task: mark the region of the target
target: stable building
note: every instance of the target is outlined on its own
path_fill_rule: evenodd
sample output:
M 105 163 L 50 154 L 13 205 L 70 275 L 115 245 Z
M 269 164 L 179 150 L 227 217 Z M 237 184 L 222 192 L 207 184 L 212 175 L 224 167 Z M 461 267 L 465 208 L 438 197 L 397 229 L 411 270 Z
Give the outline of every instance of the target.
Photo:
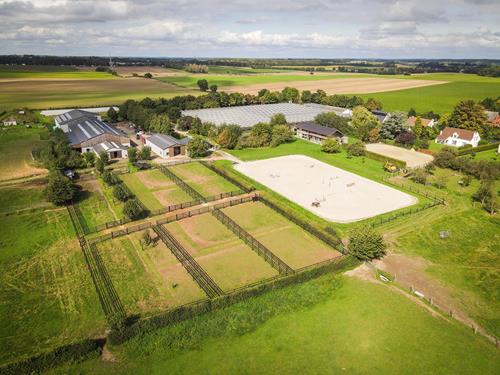
M 466 145 L 472 145 L 473 147 L 477 147 L 480 140 L 480 136 L 478 132 L 469 130 L 449 127 L 445 127 L 436 138 L 435 141 L 437 143 L 455 147 L 462 147 Z
M 80 152 L 93 152 L 99 155 L 99 153 L 105 151 L 111 159 L 127 157 L 127 148 L 130 147 L 130 139 L 117 129 L 102 121 L 100 116 L 94 113 L 81 110 L 73 110 L 60 115 L 55 118 L 55 126 L 64 132 L 71 146 Z
M 296 137 L 315 143 L 320 144 L 327 138 L 336 138 L 339 142 L 343 143 L 347 143 L 348 139 L 342 132 L 335 128 L 327 127 L 317 124 L 313 122 L 301 122 L 292 125 Z
M 177 139 L 169 135 L 163 134 L 154 134 L 144 138 L 144 144 L 150 147 L 152 152 L 162 158 L 170 158 L 172 157 L 186 155 L 186 151 L 189 141 L 188 137 L 181 139 Z

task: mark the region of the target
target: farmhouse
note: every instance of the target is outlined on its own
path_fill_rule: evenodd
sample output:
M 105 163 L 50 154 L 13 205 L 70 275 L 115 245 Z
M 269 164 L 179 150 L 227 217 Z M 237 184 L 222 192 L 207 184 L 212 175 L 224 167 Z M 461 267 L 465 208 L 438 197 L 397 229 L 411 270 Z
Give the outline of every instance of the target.
M 474 131 L 449 127 L 445 127 L 435 139 L 436 143 L 443 144 L 455 147 L 461 147 L 467 145 L 471 145 L 476 148 L 480 140 L 479 133 Z
M 127 153 L 126 149 L 130 146 L 130 140 L 118 130 L 102 121 L 100 116 L 90 112 L 79 110 L 73 110 L 55 117 L 55 126 L 63 131 L 67 137 L 71 146 L 81 152 L 94 152 L 98 154 L 103 151 L 107 152 L 110 159 L 127 157 Z
M 390 117 L 390 113 L 384 112 L 385 111 L 376 110 L 372 110 L 371 113 L 377 117 L 381 123 L 383 123 Z
M 318 114 L 328 112 L 333 112 L 340 116 L 347 117 L 352 117 L 352 111 L 346 108 L 336 107 L 312 103 L 303 104 L 287 103 L 279 103 L 275 104 L 267 104 L 205 109 L 189 110 L 182 111 L 183 116 L 199 117 L 202 122 L 209 122 L 216 125 L 231 124 L 235 124 L 245 128 L 249 128 L 260 122 L 269 122 L 272 116 L 278 114 L 283 114 L 288 123 L 295 123 L 307 121 L 313 121 Z
M 429 119 L 421 118 L 421 120 L 423 127 L 433 127 L 435 124 L 436 123 L 434 119 Z M 413 116 L 410 116 L 407 121 L 407 126 L 411 128 L 412 128 L 416 125 L 415 124 L 417 117 Z
M 168 158 L 180 155 L 186 155 L 186 147 L 189 142 L 189 138 L 177 139 L 171 136 L 163 134 L 154 134 L 148 137 L 145 137 L 145 145 L 151 147 L 152 152 L 162 158 Z
M 293 125 L 294 132 L 297 137 L 311 142 L 321 144 L 325 139 L 330 138 L 336 138 L 343 143 L 347 143 L 347 137 L 341 132 L 337 129 L 323 126 L 317 124 L 313 122 L 300 122 Z

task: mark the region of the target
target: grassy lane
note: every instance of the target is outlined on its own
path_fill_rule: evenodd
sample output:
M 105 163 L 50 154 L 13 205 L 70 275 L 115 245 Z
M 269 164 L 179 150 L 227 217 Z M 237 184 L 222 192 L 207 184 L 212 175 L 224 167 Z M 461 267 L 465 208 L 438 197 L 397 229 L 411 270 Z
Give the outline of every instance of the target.
M 95 360 L 59 369 L 52 373 L 78 372 L 85 373 L 130 373 L 145 374 L 178 373 L 189 374 L 212 373 L 221 374 L 290 373 L 313 374 L 352 373 L 365 374 L 377 372 L 395 374 L 469 374 L 473 373 L 494 374 L 500 370 L 499 354 L 494 346 L 472 333 L 468 328 L 432 315 L 405 297 L 383 286 L 345 277 L 328 275 L 319 279 L 266 294 L 219 311 L 184 322 L 132 340 L 115 351 L 119 361 L 114 363 Z

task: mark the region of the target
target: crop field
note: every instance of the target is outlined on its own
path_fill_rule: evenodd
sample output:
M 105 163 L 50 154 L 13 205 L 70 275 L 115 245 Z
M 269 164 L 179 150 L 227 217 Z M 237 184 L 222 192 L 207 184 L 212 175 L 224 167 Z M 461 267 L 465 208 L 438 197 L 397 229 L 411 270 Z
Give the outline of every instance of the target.
M 153 313 L 206 297 L 196 284 L 166 246 L 160 240 L 153 246 L 146 247 L 141 241 L 142 231 L 129 236 L 103 242 L 98 244 L 98 249 L 120 299 L 124 306 L 127 313 L 143 315 Z
M 0 325 L 0 365 L 5 363 L 50 350 L 58 346 L 96 335 L 104 330 L 105 323 L 95 291 L 66 209 L 62 208 L 43 212 L 4 216 L 0 216 L 1 239 L 0 246 L 0 266 L 2 270 L 0 274 L 0 315 L 4 323 Z M 12 198 L 13 205 L 9 208 L 29 208 L 33 205 L 27 201 L 25 207 L 20 207 L 20 203 L 12 189 L 2 190 L 2 194 Z M 33 203 L 38 201 L 39 192 L 30 191 L 24 193 L 33 197 Z M 10 203 L 6 198 L 5 205 Z
M 191 254 L 198 263 L 225 292 L 277 275 L 277 272 L 240 239 L 209 213 L 170 223 L 165 226 L 174 236 Z
M 247 203 L 223 209 L 224 212 L 242 227 L 291 267 L 297 269 L 340 256 L 340 253 L 334 250 L 315 237 L 306 232 L 298 226 L 291 222 L 262 203 Z
M 45 169 L 34 166 L 31 151 L 45 141 L 40 141 L 40 135 L 47 131 L 42 128 L 26 128 L 20 125 L 6 128 L 0 128 L 0 180 L 14 179 L 36 175 L 46 174 L 48 172 Z
M 202 195 L 207 197 L 219 194 L 238 190 L 238 188 L 222 177 L 218 175 L 200 163 L 194 162 L 192 163 L 180 164 L 168 168 L 174 173 Z
M 120 177 L 130 189 L 147 208 L 151 210 L 156 210 L 168 206 L 191 201 L 192 199 L 189 195 L 182 190 L 171 180 L 160 171 L 160 170 L 153 170 L 121 175 Z

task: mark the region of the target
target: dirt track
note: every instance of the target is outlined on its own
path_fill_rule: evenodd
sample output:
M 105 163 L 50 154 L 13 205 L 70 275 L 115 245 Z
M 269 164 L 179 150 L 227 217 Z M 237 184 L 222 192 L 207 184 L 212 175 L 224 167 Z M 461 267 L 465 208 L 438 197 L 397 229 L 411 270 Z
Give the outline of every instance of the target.
M 294 87 L 300 90 L 306 90 L 315 91 L 319 89 L 326 91 L 329 94 L 351 94 L 372 93 L 399 90 L 448 83 L 444 81 L 399 79 L 387 78 L 339 78 L 337 79 L 330 79 L 311 81 L 296 81 L 247 85 L 230 86 L 220 88 L 221 91 L 257 94 L 259 90 L 266 88 L 272 91 L 279 91 L 286 87 Z

